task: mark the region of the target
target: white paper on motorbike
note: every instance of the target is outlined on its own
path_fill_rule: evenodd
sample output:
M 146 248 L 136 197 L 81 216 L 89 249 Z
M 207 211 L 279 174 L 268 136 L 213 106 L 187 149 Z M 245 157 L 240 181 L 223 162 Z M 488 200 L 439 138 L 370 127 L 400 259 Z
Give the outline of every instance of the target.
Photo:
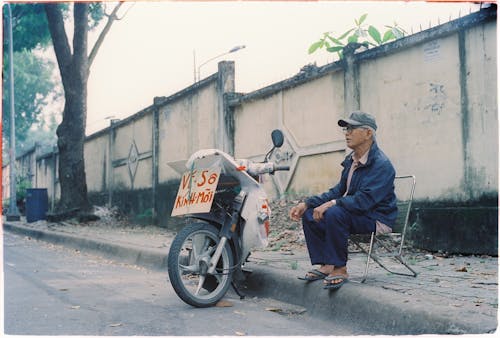
M 210 211 L 221 171 L 221 167 L 213 167 L 208 169 L 197 169 L 184 173 L 181 179 L 178 192 L 176 197 L 171 215 L 174 216 L 193 213 L 201 213 Z

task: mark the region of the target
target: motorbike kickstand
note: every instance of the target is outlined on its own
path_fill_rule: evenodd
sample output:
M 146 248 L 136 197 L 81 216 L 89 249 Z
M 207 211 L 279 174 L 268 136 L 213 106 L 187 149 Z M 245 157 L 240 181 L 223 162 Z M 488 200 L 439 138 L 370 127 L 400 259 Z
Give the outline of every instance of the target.
M 241 300 L 245 299 L 246 295 L 239 290 L 234 281 L 231 281 L 231 284 L 234 290 L 240 298 L 240 300 Z

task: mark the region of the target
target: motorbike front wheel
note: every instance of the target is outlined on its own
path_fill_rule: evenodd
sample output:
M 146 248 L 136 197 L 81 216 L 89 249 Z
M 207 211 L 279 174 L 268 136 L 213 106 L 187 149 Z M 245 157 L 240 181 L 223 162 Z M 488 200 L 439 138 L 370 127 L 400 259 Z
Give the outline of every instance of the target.
M 178 296 L 186 303 L 196 307 L 207 307 L 215 305 L 226 293 L 231 283 L 231 276 L 233 268 L 233 257 L 231 248 L 227 242 L 216 266 L 215 272 L 212 275 L 207 272 L 210 261 L 216 249 L 219 242 L 218 229 L 214 226 L 207 223 L 200 222 L 198 223 L 192 223 L 183 228 L 177 235 L 171 245 L 168 257 L 168 272 L 171 284 Z

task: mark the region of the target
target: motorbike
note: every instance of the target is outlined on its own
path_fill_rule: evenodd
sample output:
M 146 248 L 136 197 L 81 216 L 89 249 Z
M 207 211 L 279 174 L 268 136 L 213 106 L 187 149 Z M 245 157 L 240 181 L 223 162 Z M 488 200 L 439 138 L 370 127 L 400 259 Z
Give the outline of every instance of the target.
M 217 304 L 232 286 L 240 298 L 244 297 L 234 282 L 244 280 L 244 267 L 252 250 L 267 246 L 271 211 L 266 193 L 260 181 L 262 175 L 282 170 L 290 170 L 289 166 L 281 166 L 269 161 L 272 153 L 283 145 L 284 137 L 280 130 L 274 130 L 271 134 L 273 147 L 265 156 L 263 162 L 255 162 L 245 159 L 237 160 L 221 150 L 213 149 L 204 149 L 193 153 L 185 164 L 186 171 L 182 175 L 171 216 L 178 216 L 186 218 L 186 224 L 173 240 L 168 255 L 168 273 L 171 284 L 177 295 L 186 303 L 195 307 L 208 307 Z

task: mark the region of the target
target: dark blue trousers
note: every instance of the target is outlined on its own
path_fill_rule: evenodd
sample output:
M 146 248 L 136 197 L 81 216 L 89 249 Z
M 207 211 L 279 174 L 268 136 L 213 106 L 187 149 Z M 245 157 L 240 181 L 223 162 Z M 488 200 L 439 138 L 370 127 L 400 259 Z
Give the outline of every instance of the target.
M 302 218 L 304 232 L 311 263 L 314 265 L 318 264 L 323 265 L 325 264 L 340 267 L 346 266 L 348 253 L 348 239 L 350 234 L 370 233 L 375 230 L 376 224 L 374 220 L 362 215 L 358 215 L 351 213 L 339 206 L 333 206 L 326 211 L 322 220 L 317 223 L 313 218 L 313 209 L 307 209 Z

